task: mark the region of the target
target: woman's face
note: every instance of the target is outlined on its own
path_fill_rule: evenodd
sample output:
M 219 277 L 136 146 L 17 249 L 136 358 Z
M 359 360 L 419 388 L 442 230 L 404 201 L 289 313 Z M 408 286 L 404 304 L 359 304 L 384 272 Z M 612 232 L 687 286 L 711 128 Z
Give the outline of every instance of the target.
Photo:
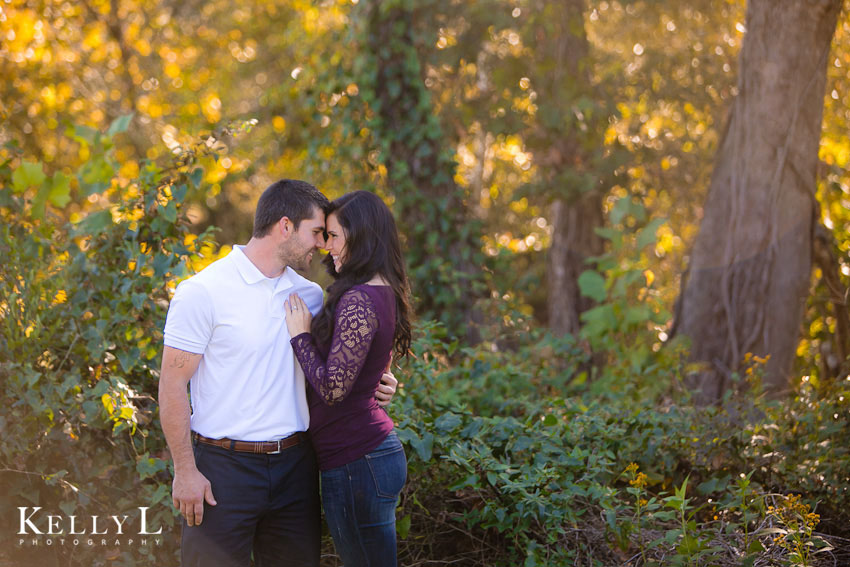
M 325 247 L 331 255 L 333 259 L 336 272 L 339 273 L 346 258 L 346 237 L 343 228 L 338 221 L 337 215 L 334 212 L 327 217 L 326 224 L 326 231 L 328 236 Z

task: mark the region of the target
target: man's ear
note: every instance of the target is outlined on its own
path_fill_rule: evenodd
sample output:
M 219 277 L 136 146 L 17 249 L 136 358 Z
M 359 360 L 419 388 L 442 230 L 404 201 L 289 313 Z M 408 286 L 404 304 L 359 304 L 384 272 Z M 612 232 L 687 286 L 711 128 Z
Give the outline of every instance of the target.
M 288 217 L 284 216 L 277 222 L 278 229 L 283 237 L 287 238 L 291 235 L 294 230 L 294 225 Z

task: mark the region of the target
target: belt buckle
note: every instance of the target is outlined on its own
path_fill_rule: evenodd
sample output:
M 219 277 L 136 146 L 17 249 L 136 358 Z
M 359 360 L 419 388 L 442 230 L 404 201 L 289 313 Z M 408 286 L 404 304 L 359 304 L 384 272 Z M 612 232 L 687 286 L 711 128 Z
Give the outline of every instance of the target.
M 280 454 L 281 452 L 281 441 L 280 439 L 276 441 L 277 445 L 277 449 L 274 451 L 269 452 L 266 454 Z

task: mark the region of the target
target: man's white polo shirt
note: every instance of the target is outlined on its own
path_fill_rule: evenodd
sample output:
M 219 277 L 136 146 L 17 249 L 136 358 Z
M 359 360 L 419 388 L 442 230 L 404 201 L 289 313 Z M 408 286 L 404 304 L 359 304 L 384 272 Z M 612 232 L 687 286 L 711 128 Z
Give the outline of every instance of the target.
M 291 293 L 298 293 L 314 315 L 321 309 L 323 297 L 321 288 L 289 268 L 278 278 L 266 278 L 244 253 L 241 246 L 192 277 L 180 283 L 170 304 L 165 326 L 164 345 L 204 356 L 190 382 L 192 412 L 190 429 L 207 437 L 255 441 L 276 440 L 309 428 L 309 416 L 303 371 L 295 359 L 285 321 L 283 303 Z

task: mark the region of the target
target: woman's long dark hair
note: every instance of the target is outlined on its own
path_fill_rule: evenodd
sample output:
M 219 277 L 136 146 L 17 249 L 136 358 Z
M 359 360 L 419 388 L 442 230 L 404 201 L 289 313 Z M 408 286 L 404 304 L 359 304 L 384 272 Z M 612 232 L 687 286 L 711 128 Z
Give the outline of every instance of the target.
M 340 274 L 335 271 L 333 259 L 329 253 L 323 261 L 335 281 L 327 289 L 328 297 L 321 311 L 312 321 L 311 332 L 320 343 L 329 344 L 332 336 L 335 310 L 340 297 L 353 286 L 367 282 L 378 274 L 392 287 L 396 300 L 396 318 L 393 343 L 396 354 L 400 357 L 407 355 L 411 344 L 411 325 L 410 290 L 396 225 L 388 206 L 376 195 L 366 191 L 355 191 L 332 201 L 327 210 L 327 216 L 335 214 L 344 231 L 346 240 L 344 261 Z

